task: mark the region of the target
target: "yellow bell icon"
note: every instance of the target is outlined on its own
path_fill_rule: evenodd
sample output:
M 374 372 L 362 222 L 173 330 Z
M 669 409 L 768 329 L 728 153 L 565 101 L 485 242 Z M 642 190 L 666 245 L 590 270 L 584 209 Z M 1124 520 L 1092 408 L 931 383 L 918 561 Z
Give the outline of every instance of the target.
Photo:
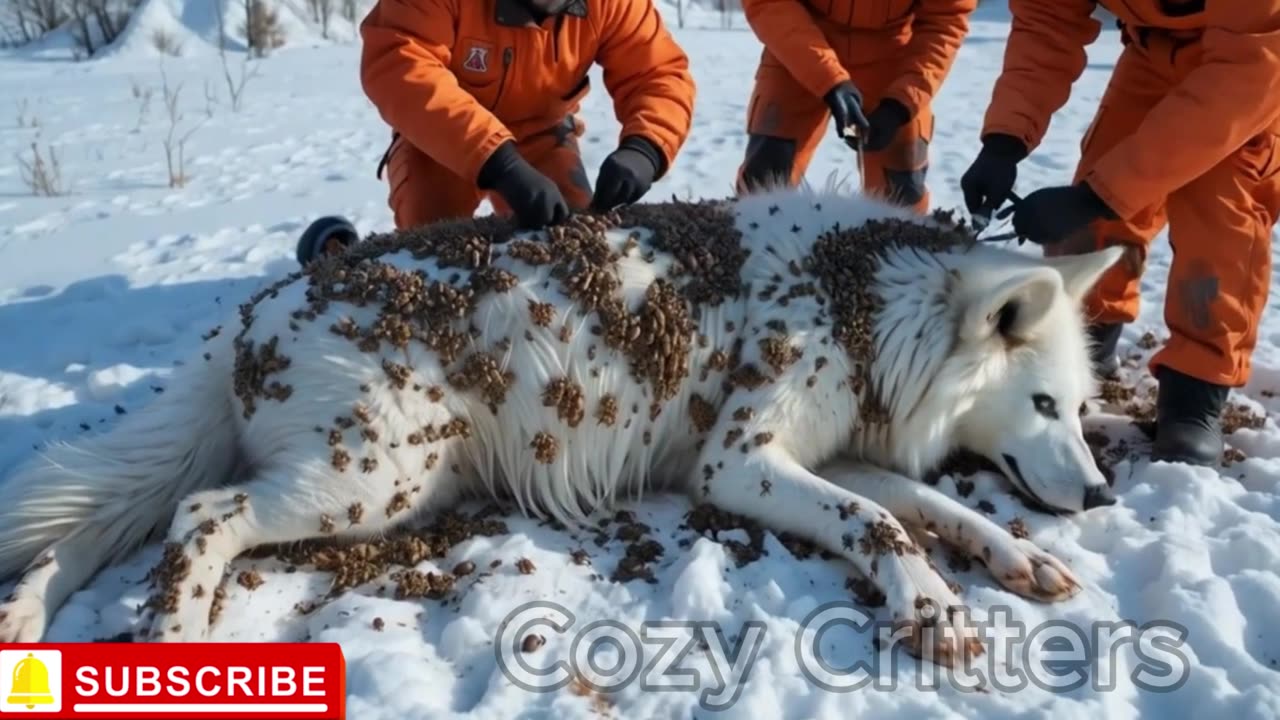
M 48 670 L 44 663 L 29 653 L 27 657 L 20 660 L 14 668 L 12 688 L 11 693 L 7 699 L 7 704 L 18 705 L 24 705 L 30 710 L 36 705 L 53 704 L 55 698 L 50 694 L 49 685 Z

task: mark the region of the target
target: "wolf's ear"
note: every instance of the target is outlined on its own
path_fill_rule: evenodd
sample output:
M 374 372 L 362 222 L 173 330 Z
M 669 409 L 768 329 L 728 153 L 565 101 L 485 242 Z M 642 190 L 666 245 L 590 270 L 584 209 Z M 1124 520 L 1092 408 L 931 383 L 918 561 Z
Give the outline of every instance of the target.
M 1064 289 L 1074 302 L 1080 302 L 1101 277 L 1103 273 L 1116 263 L 1126 252 L 1125 248 L 1120 246 L 1112 246 L 1102 250 L 1079 255 L 1048 257 L 1044 258 L 1044 263 L 1061 274 Z
M 1043 267 L 1032 267 L 1019 270 L 984 291 L 974 294 L 966 304 L 961 321 L 961 338 L 972 341 L 981 341 L 998 334 L 1008 342 L 1017 343 L 1025 340 L 1030 332 L 1045 318 L 1063 287 L 1061 276 L 1054 269 Z

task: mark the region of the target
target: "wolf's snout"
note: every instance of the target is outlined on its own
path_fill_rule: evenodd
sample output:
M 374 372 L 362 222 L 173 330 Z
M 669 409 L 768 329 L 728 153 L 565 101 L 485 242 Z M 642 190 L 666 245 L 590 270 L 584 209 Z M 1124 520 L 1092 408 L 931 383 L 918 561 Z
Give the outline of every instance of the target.
M 1108 486 L 1104 485 L 1091 486 L 1086 488 L 1083 503 L 1083 509 L 1087 511 L 1094 508 L 1114 505 L 1118 501 Z

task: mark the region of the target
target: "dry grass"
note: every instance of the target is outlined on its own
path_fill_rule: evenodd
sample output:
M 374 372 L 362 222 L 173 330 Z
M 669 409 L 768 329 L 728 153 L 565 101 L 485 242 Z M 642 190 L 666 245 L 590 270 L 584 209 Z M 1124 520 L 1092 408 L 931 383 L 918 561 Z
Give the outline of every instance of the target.
M 183 43 L 172 33 L 162 28 L 156 30 L 152 33 L 151 40 L 153 47 L 162 54 L 173 57 L 181 56 L 183 48 Z
M 16 156 L 22 181 L 34 195 L 49 197 L 65 195 L 66 191 L 63 181 L 60 164 L 55 148 L 51 144 L 42 148 L 38 140 L 32 140 L 28 154 L 20 154 Z
M 138 115 L 136 124 L 133 132 L 140 132 L 148 117 L 154 92 L 153 88 L 143 86 L 134 79 L 131 79 L 131 84 L 130 88 L 131 96 L 138 105 Z
M 38 127 L 39 123 L 38 117 L 32 112 L 29 98 L 21 98 L 15 101 L 16 117 L 16 124 L 18 128 L 33 127 Z

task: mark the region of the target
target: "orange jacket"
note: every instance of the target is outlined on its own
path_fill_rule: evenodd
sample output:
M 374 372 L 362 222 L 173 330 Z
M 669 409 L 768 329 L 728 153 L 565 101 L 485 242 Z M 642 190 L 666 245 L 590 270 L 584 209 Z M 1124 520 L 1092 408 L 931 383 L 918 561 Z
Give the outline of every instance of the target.
M 821 97 L 839 83 L 850 80 L 850 76 L 824 30 L 824 26 L 854 30 L 884 30 L 896 33 L 907 27 L 911 38 L 906 48 L 897 57 L 898 66 L 896 78 L 884 95 L 902 102 L 913 114 L 933 99 L 949 71 L 968 29 L 968 17 L 976 8 L 977 0 L 741 0 L 745 16 L 753 31 L 772 55 L 814 96 Z M 849 41 L 858 44 L 856 36 Z
M 483 164 L 500 144 L 546 130 L 575 110 L 589 89 L 588 70 L 598 60 L 624 136 L 639 135 L 649 140 L 664 154 L 668 168 L 689 134 L 695 90 L 686 55 L 666 30 L 651 0 L 573 0 L 565 10 L 538 26 L 519 0 L 379 0 L 360 26 L 363 43 L 361 74 L 363 89 L 384 120 L 416 147 L 457 175 L 474 183 Z
M 1280 117 L 1280 0 L 1192 0 L 1179 4 L 1201 11 L 1164 15 L 1161 0 L 1101 0 L 1125 25 L 1199 34 L 1201 60 L 1166 97 L 1149 110 L 1139 130 L 1103 157 L 1085 180 L 1121 218 L 1131 217 L 1212 168 Z M 1006 50 L 1004 67 L 985 118 L 983 134 L 1002 133 L 1018 137 L 1032 150 L 1044 137 L 1052 115 L 1067 102 L 1071 86 L 1087 65 L 1084 48 L 1098 37 L 1101 24 L 1090 16 L 1095 4 L 1092 0 L 1009 0 L 1014 19 Z

